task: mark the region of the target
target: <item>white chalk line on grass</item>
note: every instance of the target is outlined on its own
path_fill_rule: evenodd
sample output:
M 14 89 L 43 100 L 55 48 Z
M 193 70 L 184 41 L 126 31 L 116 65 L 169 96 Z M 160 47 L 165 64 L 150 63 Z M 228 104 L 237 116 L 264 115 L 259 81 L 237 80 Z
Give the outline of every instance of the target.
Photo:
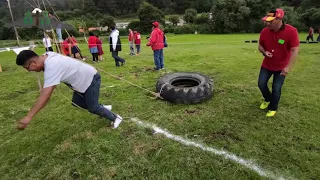
M 184 145 L 189 146 L 193 146 L 203 150 L 204 151 L 210 152 L 223 157 L 226 159 L 230 160 L 247 168 L 250 169 L 255 172 L 261 176 L 269 178 L 274 179 L 284 180 L 285 178 L 282 176 L 278 176 L 271 172 L 264 169 L 258 165 L 251 161 L 244 159 L 226 151 L 220 150 L 198 143 L 188 140 L 180 136 L 175 135 L 163 129 L 158 127 L 155 125 L 147 123 L 142 121 L 137 118 L 131 118 L 131 120 L 140 126 L 147 128 L 149 128 L 155 131 L 155 133 L 161 134 L 172 140 L 176 141 Z

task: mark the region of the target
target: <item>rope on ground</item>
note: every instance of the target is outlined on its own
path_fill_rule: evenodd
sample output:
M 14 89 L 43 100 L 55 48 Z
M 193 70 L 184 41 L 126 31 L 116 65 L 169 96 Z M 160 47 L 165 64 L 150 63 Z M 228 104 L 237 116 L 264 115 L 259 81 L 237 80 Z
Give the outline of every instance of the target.
M 140 86 L 135 84 L 120 77 L 114 75 L 105 71 L 104 70 L 99 68 L 95 66 L 94 66 L 95 68 L 104 73 L 110 76 L 123 81 L 131 85 L 141 89 L 145 91 L 150 93 L 155 96 L 155 100 L 157 98 L 163 99 L 160 94 L 161 93 L 156 93 Z
M 58 91 L 59 94 L 69 102 L 73 103 L 71 104 L 78 108 L 82 110 L 87 112 L 87 113 L 91 114 L 90 112 L 85 109 L 84 109 L 72 101 L 69 101 L 71 100 L 62 93 L 63 92 Z M 134 117 L 140 116 L 140 117 L 147 114 L 148 116 L 146 117 L 149 117 L 157 113 L 156 112 L 155 110 L 151 110 L 149 111 L 135 115 Z M 121 118 L 126 119 L 130 119 L 133 117 L 126 116 L 128 117 L 124 116 Z M 84 98 L 83 95 L 82 97 Z M 146 118 L 145 116 L 144 118 Z

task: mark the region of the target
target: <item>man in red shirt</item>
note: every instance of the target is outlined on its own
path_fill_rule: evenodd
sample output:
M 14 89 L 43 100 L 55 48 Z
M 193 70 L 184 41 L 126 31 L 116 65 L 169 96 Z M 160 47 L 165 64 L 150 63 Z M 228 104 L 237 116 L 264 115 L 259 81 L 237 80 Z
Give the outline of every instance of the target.
M 282 86 L 287 75 L 297 57 L 299 50 L 299 41 L 297 29 L 290 25 L 283 22 L 284 15 L 284 11 L 281 9 L 277 9 L 269 12 L 262 20 L 266 22 L 267 27 L 263 29 L 260 35 L 259 46 L 259 50 L 265 57 L 263 61 L 259 76 L 258 85 L 265 100 L 260 107 L 262 109 L 268 109 L 267 117 L 271 117 L 275 115 L 278 108 L 278 104 L 280 100 Z M 272 93 L 269 91 L 268 84 L 269 79 L 273 75 Z
M 147 45 L 147 46 L 151 46 L 152 49 L 154 53 L 154 58 L 155 66 L 154 70 L 159 70 L 164 69 L 164 59 L 163 55 L 164 41 L 164 35 L 163 31 L 159 28 L 159 23 L 157 22 L 153 22 L 152 24 L 153 26 L 151 36 Z
M 130 55 L 135 55 L 134 52 L 134 34 L 132 30 L 130 28 L 129 30 L 129 34 L 128 38 L 130 47 Z
M 137 52 L 137 55 L 140 55 L 140 50 L 141 40 L 141 36 L 139 32 L 135 31 L 134 32 L 134 39 Z

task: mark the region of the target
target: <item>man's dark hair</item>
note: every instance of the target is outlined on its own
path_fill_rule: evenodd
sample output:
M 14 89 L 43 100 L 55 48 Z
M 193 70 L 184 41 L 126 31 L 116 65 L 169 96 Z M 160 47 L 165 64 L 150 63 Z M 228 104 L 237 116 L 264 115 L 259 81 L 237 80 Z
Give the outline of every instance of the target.
M 38 57 L 38 56 L 34 51 L 28 50 L 24 50 L 20 52 L 17 56 L 16 60 L 16 64 L 20 66 L 24 65 L 27 61 L 34 57 Z
M 90 31 L 89 34 L 89 36 L 94 36 L 94 33 Z
M 115 30 L 115 26 L 113 25 L 109 27 L 112 29 L 110 30 Z

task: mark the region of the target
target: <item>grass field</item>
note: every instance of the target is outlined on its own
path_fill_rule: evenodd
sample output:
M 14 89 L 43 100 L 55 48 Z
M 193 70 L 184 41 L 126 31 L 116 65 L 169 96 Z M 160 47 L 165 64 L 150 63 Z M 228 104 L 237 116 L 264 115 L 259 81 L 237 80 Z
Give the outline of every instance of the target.
M 266 170 L 272 172 L 278 177 L 282 176 L 287 179 L 320 179 L 320 127 L 319 123 L 320 111 L 319 93 L 320 83 L 319 75 L 320 73 L 319 44 L 302 44 L 298 60 L 293 69 L 288 76 L 283 87 L 283 92 L 278 113 L 275 118 L 265 118 L 266 111 L 259 110 L 259 106 L 263 99 L 257 86 L 257 80 L 262 59 L 261 54 L 257 52 L 257 44 L 244 44 L 245 40 L 258 39 L 258 34 L 246 35 L 186 35 L 168 36 L 169 47 L 165 49 L 165 71 L 155 72 L 150 70 L 153 66 L 152 50 L 142 45 L 142 55 L 133 57 L 128 55 L 129 47 L 123 46 L 124 51 L 120 55 L 128 61 L 122 68 L 115 68 L 114 61 L 108 51 L 108 46 L 104 44 L 105 60 L 95 66 L 155 92 L 156 80 L 162 75 L 169 72 L 200 72 L 211 77 L 215 83 L 214 95 L 211 100 L 195 105 L 174 105 L 161 100 L 153 100 L 148 93 L 102 73 L 101 103 L 113 105 L 113 111 L 122 115 L 127 120 L 116 130 L 112 130 L 107 121 L 75 107 L 64 96 L 71 98 L 72 92 L 64 85 L 59 85 L 49 103 L 32 121 L 27 129 L 23 131 L 16 130 L 16 122 L 26 114 L 35 101 L 39 93 L 35 75 L 15 65 L 15 57 L 13 51 L 0 53 L 0 63 L 4 72 L 0 73 L 0 163 L 1 179 L 178 179 L 267 179 L 235 162 L 194 147 L 189 147 L 171 140 L 160 134 L 153 134 L 151 130 L 136 125 L 130 118 L 137 117 L 141 120 L 151 123 L 189 140 L 232 153 L 244 159 L 251 160 Z M 84 54 L 89 55 L 86 45 L 80 45 Z M 38 48 L 37 52 L 43 52 L 43 48 Z M 305 34 L 301 34 L 301 39 L 305 39 Z M 91 60 L 86 61 L 91 64 Z

